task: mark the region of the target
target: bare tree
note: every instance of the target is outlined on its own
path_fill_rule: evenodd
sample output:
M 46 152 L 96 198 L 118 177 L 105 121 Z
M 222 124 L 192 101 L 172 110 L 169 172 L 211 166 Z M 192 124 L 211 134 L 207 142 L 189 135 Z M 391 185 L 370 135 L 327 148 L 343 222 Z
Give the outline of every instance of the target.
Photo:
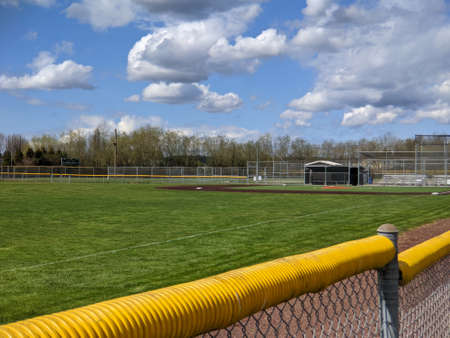
M 0 156 L 5 152 L 6 148 L 6 139 L 5 134 L 4 136 L 1 132 L 0 134 Z

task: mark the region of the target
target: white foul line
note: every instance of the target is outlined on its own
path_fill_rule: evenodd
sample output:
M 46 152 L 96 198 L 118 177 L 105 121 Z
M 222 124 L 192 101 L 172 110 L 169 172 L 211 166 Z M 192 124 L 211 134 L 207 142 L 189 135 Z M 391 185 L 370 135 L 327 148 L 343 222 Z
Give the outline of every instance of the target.
M 359 205 L 345 208 L 332 209 L 304 215 L 294 216 L 286 218 L 281 218 L 270 220 L 239 226 L 206 232 L 203 232 L 162 241 L 146 243 L 112 250 L 98 252 L 91 254 L 80 256 L 76 256 L 71 258 L 50 262 L 27 266 L 3 270 L 0 271 L 0 273 L 17 271 L 20 270 L 26 270 L 36 268 L 79 260 L 87 258 L 111 254 L 119 252 L 165 244 L 173 242 L 219 233 L 243 229 L 265 224 L 307 217 L 338 211 L 348 210 L 365 207 L 365 205 Z

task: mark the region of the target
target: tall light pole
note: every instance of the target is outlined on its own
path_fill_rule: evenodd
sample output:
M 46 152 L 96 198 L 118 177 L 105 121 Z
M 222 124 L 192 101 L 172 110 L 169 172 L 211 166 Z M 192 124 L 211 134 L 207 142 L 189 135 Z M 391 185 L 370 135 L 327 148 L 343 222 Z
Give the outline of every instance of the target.
M 256 180 L 258 180 L 259 174 L 259 142 L 257 142 L 256 145 Z
M 117 152 L 118 141 L 118 137 L 117 130 L 115 127 L 115 137 L 113 143 L 115 149 L 114 152 L 114 175 L 116 175 L 117 160 L 118 150 Z

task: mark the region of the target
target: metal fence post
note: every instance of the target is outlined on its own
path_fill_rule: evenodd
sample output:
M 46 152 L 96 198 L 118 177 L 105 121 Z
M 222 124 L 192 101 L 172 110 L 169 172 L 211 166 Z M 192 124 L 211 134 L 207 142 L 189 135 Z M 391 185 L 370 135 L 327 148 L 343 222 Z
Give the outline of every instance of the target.
M 393 224 L 383 224 L 377 229 L 377 233 L 382 236 L 386 237 L 392 241 L 396 250 L 395 258 L 385 266 L 378 270 L 378 288 L 380 312 L 380 320 L 381 338 L 395 338 L 399 337 L 399 277 L 398 254 L 398 248 L 397 244 L 398 236 L 398 230 Z

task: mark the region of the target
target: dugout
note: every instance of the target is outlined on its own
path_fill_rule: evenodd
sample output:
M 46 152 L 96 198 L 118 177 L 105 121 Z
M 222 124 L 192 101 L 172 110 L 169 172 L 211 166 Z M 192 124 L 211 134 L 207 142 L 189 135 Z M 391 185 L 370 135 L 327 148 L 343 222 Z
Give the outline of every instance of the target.
M 343 184 L 360 185 L 367 184 L 368 180 L 368 172 L 363 166 L 347 166 L 340 163 L 329 161 L 319 160 L 321 161 L 316 161 L 305 164 L 305 184 L 322 185 L 338 185 Z M 359 183 L 358 180 L 358 174 L 359 176 Z

